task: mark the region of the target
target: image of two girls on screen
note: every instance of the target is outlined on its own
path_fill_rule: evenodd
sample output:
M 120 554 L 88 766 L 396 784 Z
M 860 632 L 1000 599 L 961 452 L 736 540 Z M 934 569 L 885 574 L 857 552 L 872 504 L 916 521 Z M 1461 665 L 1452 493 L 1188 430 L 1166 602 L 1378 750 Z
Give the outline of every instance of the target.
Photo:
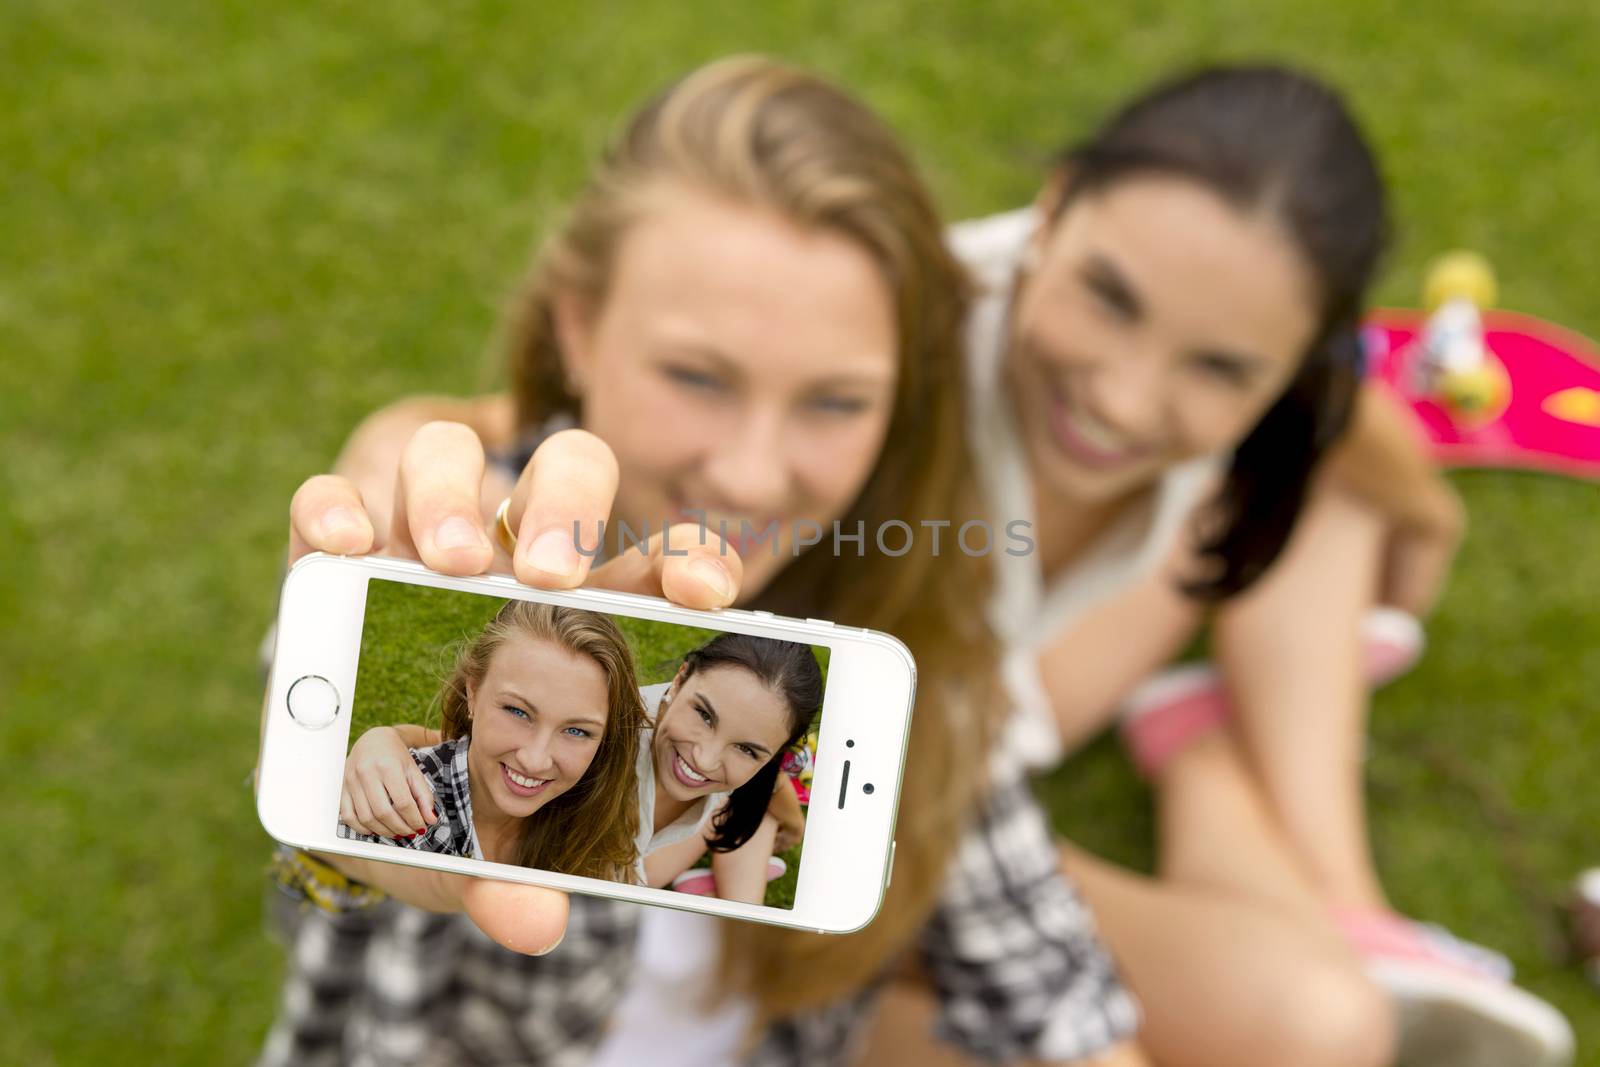
M 669 683 L 639 687 L 631 647 L 617 620 L 593 611 L 510 600 L 461 652 L 438 694 L 440 729 L 405 722 L 362 731 L 347 758 L 339 811 L 339 837 L 757 903 L 792 906 L 793 877 L 785 878 L 803 836 L 805 784 L 797 775 L 822 704 L 825 680 L 815 652 L 805 644 L 724 632 L 687 653 Z

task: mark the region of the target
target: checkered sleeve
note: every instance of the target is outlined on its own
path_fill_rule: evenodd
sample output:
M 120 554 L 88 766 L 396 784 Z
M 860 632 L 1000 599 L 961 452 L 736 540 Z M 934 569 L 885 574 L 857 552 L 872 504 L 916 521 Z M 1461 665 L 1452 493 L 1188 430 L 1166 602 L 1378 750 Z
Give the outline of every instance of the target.
M 1120 982 L 1111 958 L 1100 941 L 1089 909 L 1060 868 L 1058 848 L 1021 768 L 997 768 L 989 794 L 955 855 L 938 910 L 921 937 L 920 948 L 943 1005 L 935 1033 L 981 1060 L 996 1062 L 1025 1058 L 1059 1062 L 1090 1058 L 1131 1037 L 1139 1024 L 1136 1002 Z
M 421 749 L 409 749 L 412 757 L 433 791 L 438 819 L 423 831 L 402 837 L 379 836 L 358 832 L 340 820 L 335 832 L 342 839 L 382 844 L 418 851 L 460 856 L 473 856 L 474 831 L 469 810 L 462 800 L 470 788 L 467 773 L 466 745 L 461 739 Z

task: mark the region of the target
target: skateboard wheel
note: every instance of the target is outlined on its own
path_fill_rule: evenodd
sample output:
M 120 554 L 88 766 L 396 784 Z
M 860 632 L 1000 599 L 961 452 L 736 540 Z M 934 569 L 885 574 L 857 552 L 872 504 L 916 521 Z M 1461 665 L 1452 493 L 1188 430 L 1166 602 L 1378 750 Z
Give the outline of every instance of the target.
M 1499 363 L 1491 357 L 1483 365 L 1471 370 L 1447 374 L 1440 382 L 1440 395 L 1446 406 L 1463 424 L 1474 427 L 1484 425 L 1502 415 L 1509 403 L 1511 388 L 1509 378 Z

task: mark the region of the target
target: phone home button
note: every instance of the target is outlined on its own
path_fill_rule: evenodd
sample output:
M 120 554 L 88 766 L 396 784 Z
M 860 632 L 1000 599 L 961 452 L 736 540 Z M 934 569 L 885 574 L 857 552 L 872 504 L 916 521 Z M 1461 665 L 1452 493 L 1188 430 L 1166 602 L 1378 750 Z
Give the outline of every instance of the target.
M 305 675 L 296 680 L 289 688 L 286 698 L 289 713 L 298 724 L 309 729 L 319 729 L 328 725 L 336 718 L 340 706 L 338 692 L 327 679 L 316 675 Z

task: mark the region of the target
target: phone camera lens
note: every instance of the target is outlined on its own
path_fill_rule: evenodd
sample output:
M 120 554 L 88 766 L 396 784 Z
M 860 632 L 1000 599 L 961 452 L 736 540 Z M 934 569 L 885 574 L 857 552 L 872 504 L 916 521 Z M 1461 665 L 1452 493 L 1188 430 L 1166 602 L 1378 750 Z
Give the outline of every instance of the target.
M 870 795 L 874 792 L 874 785 L 870 783 L 863 784 L 863 792 Z
M 847 748 L 853 748 L 855 743 L 852 739 L 847 739 L 846 744 L 845 742 Z

